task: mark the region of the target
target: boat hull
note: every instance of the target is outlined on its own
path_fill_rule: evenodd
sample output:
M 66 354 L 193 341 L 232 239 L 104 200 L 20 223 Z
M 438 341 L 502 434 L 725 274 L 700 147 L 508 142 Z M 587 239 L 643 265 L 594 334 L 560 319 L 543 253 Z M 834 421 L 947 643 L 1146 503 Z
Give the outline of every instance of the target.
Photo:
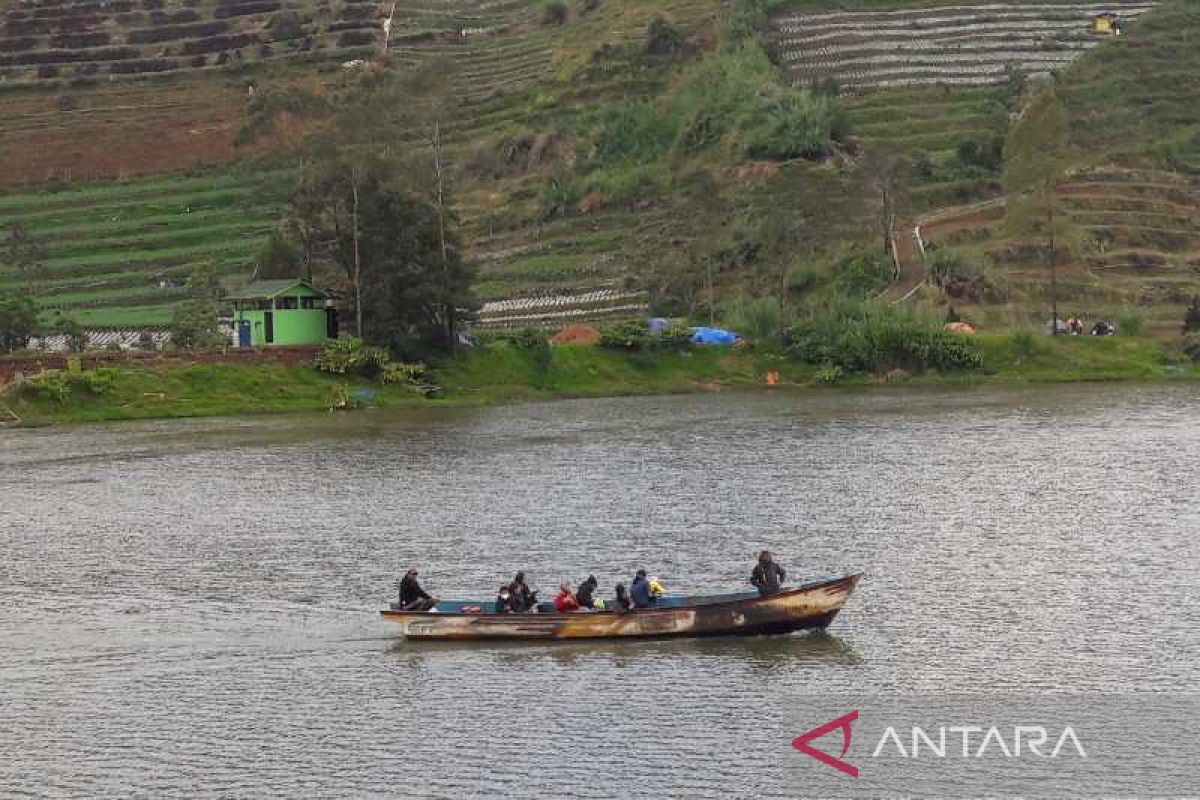
M 387 610 L 380 612 L 385 619 L 400 624 L 406 638 L 430 640 L 485 640 L 508 639 L 545 640 L 774 635 L 827 627 L 842 608 L 861 576 L 856 575 L 815 583 L 761 597 L 624 612 L 529 613 L 525 614 L 410 612 Z

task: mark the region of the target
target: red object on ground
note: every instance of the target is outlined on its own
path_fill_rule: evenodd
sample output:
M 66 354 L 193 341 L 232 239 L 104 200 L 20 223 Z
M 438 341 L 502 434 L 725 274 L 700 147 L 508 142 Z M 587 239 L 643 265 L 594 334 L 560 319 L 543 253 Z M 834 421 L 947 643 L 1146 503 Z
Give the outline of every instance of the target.
M 583 344 L 588 345 L 597 344 L 601 337 L 600 331 L 593 327 L 585 325 L 567 325 L 550 339 L 552 344 Z

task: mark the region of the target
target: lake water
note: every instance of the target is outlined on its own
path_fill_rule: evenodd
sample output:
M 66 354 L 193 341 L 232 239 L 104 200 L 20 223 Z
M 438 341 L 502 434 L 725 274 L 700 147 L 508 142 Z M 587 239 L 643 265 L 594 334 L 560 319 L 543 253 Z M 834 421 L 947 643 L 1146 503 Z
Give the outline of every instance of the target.
M 1200 395 L 1194 384 L 994 390 L 767 393 L 589 400 L 483 409 L 149 422 L 0 434 L 0 795 L 175 796 L 663 797 L 802 796 L 816 764 L 789 747 L 792 738 L 827 718 L 806 712 L 844 697 L 969 697 L 1002 708 L 1014 698 L 1099 695 L 1157 697 L 1194 692 L 1200 683 L 1200 512 L 1196 504 Z M 560 580 L 598 575 L 603 597 L 641 566 L 681 593 L 743 588 L 758 549 L 770 547 L 795 579 L 865 572 L 863 583 L 826 635 L 663 642 L 448 645 L 402 642 L 378 614 L 406 567 L 418 566 L 426 587 L 443 597 L 488 597 L 519 568 L 548 596 Z M 1196 768 L 1184 757 L 1162 793 L 1196 794 Z M 1166 734 L 1194 738 L 1193 725 Z

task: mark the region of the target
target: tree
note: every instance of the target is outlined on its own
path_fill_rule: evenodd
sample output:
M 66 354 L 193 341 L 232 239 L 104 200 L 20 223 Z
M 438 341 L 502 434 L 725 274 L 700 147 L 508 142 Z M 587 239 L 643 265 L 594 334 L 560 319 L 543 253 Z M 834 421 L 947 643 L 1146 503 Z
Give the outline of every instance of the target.
M 218 330 L 217 302 L 219 291 L 219 282 L 213 266 L 201 266 L 193 270 L 188 281 L 189 297 L 174 312 L 168 331 L 171 344 L 178 349 L 189 349 L 221 346 L 229 342 Z
M 1068 114 L 1053 89 L 1049 87 L 1039 91 L 1030 101 L 1010 130 L 1005 144 L 1003 185 L 1007 196 L 1005 225 L 1011 235 L 1041 242 L 1050 277 L 1051 330 L 1054 335 L 1058 334 L 1057 265 L 1060 255 L 1071 252 L 1078 244 L 1078 231 L 1067 216 L 1058 212 L 1056 200 L 1057 183 L 1067 168 L 1071 155 Z
M 303 259 L 302 248 L 289 239 L 282 229 L 276 228 L 271 233 L 257 255 L 257 278 L 262 279 L 273 279 L 294 278 L 299 276 Z
M 38 314 L 36 305 L 27 292 L 9 292 L 0 295 L 0 351 L 11 352 L 25 348 L 28 344 L 30 338 L 36 333 L 38 325 Z
M 909 206 L 909 163 L 902 153 L 889 149 L 882 148 L 869 151 L 862 162 L 862 172 L 868 196 L 872 198 L 871 207 L 882 241 L 882 252 L 890 256 L 896 225 L 900 215 L 906 212 Z
M 89 342 L 89 335 L 80 322 L 72 316 L 64 316 L 58 322 L 58 329 L 65 337 L 68 350 L 77 353 L 82 352 L 86 349 Z

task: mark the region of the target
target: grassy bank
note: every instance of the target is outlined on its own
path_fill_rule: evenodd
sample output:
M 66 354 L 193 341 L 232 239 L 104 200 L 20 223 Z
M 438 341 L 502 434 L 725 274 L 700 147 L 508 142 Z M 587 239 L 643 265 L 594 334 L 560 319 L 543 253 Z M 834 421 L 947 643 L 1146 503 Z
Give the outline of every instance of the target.
M 27 425 L 64 424 L 113 420 L 327 410 L 338 383 L 344 384 L 358 405 L 372 407 L 471 405 L 576 397 L 672 393 L 766 386 L 766 373 L 776 371 L 783 389 L 837 385 L 966 385 L 1085 381 L 1135 381 L 1200 377 L 1199 368 L 1174 362 L 1165 343 L 1149 338 L 1042 337 L 1017 334 L 980 336 L 977 340 L 984 357 L 982 369 L 970 372 L 839 376 L 835 379 L 817 367 L 778 354 L 718 348 L 655 353 L 625 353 L 593 347 L 558 347 L 548 364 L 530 350 L 504 345 L 473 351 L 441 367 L 434 376 L 443 389 L 439 399 L 427 400 L 407 387 L 333 378 L 305 366 L 227 365 L 130 366 L 109 370 L 109 384 L 99 393 L 76 380 L 63 400 L 10 389 L 3 402 Z

